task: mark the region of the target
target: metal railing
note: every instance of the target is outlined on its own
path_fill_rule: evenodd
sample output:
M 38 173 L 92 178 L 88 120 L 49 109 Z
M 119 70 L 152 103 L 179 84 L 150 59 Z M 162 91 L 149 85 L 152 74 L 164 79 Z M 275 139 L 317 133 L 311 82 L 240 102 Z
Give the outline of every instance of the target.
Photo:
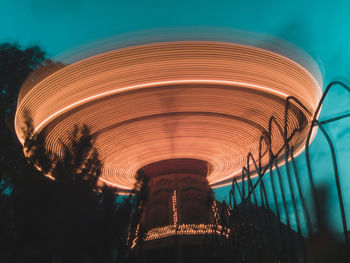
M 320 133 L 324 136 L 331 155 L 332 176 L 328 176 L 328 180 L 334 180 L 335 184 L 341 219 L 343 239 L 349 246 L 348 225 L 345 210 L 336 153 L 335 148 L 330 136 L 324 126 L 335 123 L 340 120 L 350 117 L 350 113 L 342 114 L 335 117 L 323 120 L 319 119 L 321 109 L 331 89 L 341 88 L 350 93 L 350 88 L 342 82 L 334 81 L 327 86 L 317 107 L 309 127 L 299 127 L 288 133 L 288 116 L 292 104 L 296 104 L 300 107 L 305 108 L 297 98 L 291 97 L 286 98 L 283 126 L 279 125 L 274 116 L 269 119 L 268 132 L 260 136 L 258 157 L 254 158 L 252 152 L 247 155 L 246 165 L 242 169 L 240 177 L 233 178 L 229 198 L 230 206 L 236 217 L 235 211 L 239 211 L 247 216 L 247 211 L 252 211 L 261 208 L 273 212 L 280 222 L 278 233 L 272 233 L 274 245 L 280 242 L 284 243 L 280 246 L 288 246 L 292 251 L 290 255 L 294 253 L 305 259 L 304 241 L 318 231 L 320 227 L 317 217 L 322 206 L 319 201 L 319 194 L 315 182 L 310 155 L 310 142 L 314 131 L 318 128 Z M 290 141 L 304 128 L 308 128 L 305 143 L 305 158 L 308 177 L 299 169 L 295 157 L 295 149 Z M 273 126 L 283 139 L 283 146 L 276 152 L 272 152 L 272 134 Z M 262 224 L 269 229 L 275 228 L 268 224 L 277 224 L 272 222 L 269 213 L 260 213 Z M 282 232 L 283 224 L 296 233 L 300 238 L 294 239 Z M 267 148 L 268 160 L 267 164 L 262 165 L 262 149 L 264 144 Z M 305 180 L 308 180 L 308 188 L 305 192 Z M 313 199 L 310 206 L 310 198 L 306 198 L 306 194 Z M 279 163 L 282 159 L 284 161 L 283 168 Z M 299 155 L 298 160 L 303 157 Z M 252 205 L 255 209 L 251 210 Z

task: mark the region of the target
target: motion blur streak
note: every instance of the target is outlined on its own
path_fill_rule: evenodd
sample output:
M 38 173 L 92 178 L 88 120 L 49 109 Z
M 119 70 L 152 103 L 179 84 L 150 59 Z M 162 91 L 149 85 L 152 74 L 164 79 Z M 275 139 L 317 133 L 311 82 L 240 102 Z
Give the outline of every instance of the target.
M 68 65 L 48 74 L 43 70 L 36 74 L 42 75 L 39 81 L 32 80 L 26 81 L 20 92 L 15 122 L 17 136 L 23 142 L 23 128 L 25 112 L 29 110 L 33 118 L 36 133 L 47 132 L 47 148 L 59 154 L 62 150 L 59 141 L 67 142 L 68 132 L 76 124 L 87 124 L 97 138 L 96 145 L 104 165 L 101 181 L 129 191 L 134 185 L 136 171 L 147 164 L 167 159 L 178 158 L 190 158 L 204 160 L 212 166 L 208 177 L 209 183 L 215 187 L 225 185 L 234 176 L 238 175 L 246 162 L 246 156 L 250 151 L 257 157 L 260 136 L 268 129 L 268 121 L 272 114 L 283 127 L 285 99 L 289 96 L 295 96 L 306 108 L 293 104 L 288 120 L 287 130 L 291 133 L 296 127 L 300 130 L 291 143 L 298 152 L 302 151 L 307 130 L 322 92 L 319 84 L 308 70 L 291 59 L 271 51 L 242 44 L 208 41 L 175 41 L 146 44 L 122 48 L 94 55 Z M 272 135 L 275 149 L 279 149 L 283 144 L 283 139 L 276 128 Z M 263 163 L 268 161 L 266 146 L 263 150 Z

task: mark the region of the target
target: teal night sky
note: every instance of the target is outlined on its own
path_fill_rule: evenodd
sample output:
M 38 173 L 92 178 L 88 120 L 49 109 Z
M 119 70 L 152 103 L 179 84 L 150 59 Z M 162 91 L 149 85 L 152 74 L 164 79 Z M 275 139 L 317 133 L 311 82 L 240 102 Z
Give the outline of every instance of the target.
M 47 52 L 48 56 L 54 56 L 97 40 L 137 31 L 173 28 L 215 28 L 232 29 L 266 34 L 281 38 L 306 51 L 316 60 L 321 69 L 325 86 L 332 80 L 340 78 L 350 80 L 350 2 L 345 0 L 323 1 L 300 0 L 290 1 L 260 1 L 254 0 L 238 1 L 178 0 L 174 1 L 136 0 L 131 1 L 123 0 L 15 0 L 9 1 L 1 0 L 0 11 L 0 42 L 17 42 L 23 46 L 39 45 Z M 330 219 L 337 220 L 336 229 L 340 229 L 340 218 L 333 177 L 330 155 L 324 139 L 319 132 L 311 147 L 314 174 L 318 183 L 325 183 L 330 186 L 331 198 L 328 206 Z M 350 210 L 350 136 L 349 130 L 350 120 L 346 119 L 327 127 L 336 145 L 343 193 L 346 209 Z M 331 92 L 322 110 L 321 119 L 334 116 L 338 113 L 350 113 L 350 95 L 338 89 Z M 218 200 L 227 199 L 228 187 L 216 191 Z M 306 171 L 303 155 L 298 158 L 298 166 Z M 303 185 L 307 196 L 307 184 L 305 179 Z M 347 212 L 347 218 L 350 222 L 350 211 Z

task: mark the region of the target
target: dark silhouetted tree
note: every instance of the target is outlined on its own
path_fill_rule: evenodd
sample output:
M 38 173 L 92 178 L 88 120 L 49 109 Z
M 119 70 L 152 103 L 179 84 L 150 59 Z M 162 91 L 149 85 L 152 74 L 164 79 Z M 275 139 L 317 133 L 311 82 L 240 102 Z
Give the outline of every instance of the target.
M 127 258 L 129 249 L 126 244 L 131 211 L 134 206 L 134 199 L 129 197 L 117 203 L 117 189 L 106 186 L 98 187 L 97 182 L 101 172 L 102 164 L 98 157 L 97 151 L 94 147 L 95 140 L 86 126 L 76 127 L 70 134 L 68 142 L 62 145 L 63 152 L 62 157 L 47 151 L 45 147 L 45 135 L 36 135 L 32 133 L 33 129 L 30 118 L 28 116 L 27 127 L 24 132 L 27 136 L 24 145 L 28 166 L 22 180 L 17 182 L 12 195 L 14 203 L 14 212 L 16 235 L 11 262 L 22 262 L 25 258 L 30 259 L 34 262 L 46 262 L 54 260 L 58 262 L 124 262 Z M 45 178 L 43 174 L 48 174 L 53 177 L 54 181 Z M 39 167 L 40 172 L 32 167 Z
M 124 262 L 128 255 L 128 248 L 126 242 L 131 211 L 134 205 L 134 199 L 129 197 L 119 201 L 116 189 L 105 186 L 98 187 L 97 182 L 101 173 L 102 164 L 94 147 L 95 139 L 86 126 L 74 128 L 70 134 L 68 142 L 61 145 L 64 153 L 59 156 L 45 149 L 45 132 L 36 135 L 29 112 L 24 130 L 26 138 L 23 149 L 16 136 L 14 130 L 14 117 L 18 93 L 23 82 L 27 77 L 26 84 L 37 82 L 52 72 L 65 66 L 63 64 L 50 61 L 44 61 L 44 53 L 37 47 L 22 49 L 19 45 L 5 44 L 0 45 L 0 262 L 62 262 Z M 44 175 L 49 175 L 56 180 L 49 179 Z M 33 69 L 37 70 L 31 74 Z
M 33 69 L 37 68 L 44 59 L 45 54 L 39 47 L 31 47 L 23 49 L 17 44 L 4 43 L 0 45 L 0 210 L 0 261 L 5 262 L 8 257 L 15 238 L 15 231 L 13 221 L 12 201 L 10 195 L 13 188 L 13 178 L 17 179 L 22 174 L 21 169 L 26 162 L 22 152 L 22 148 L 14 132 L 14 117 L 18 93 L 23 82 Z
M 87 127 L 75 127 L 70 136 L 67 144 L 62 144 L 63 152 L 61 157 L 46 151 L 44 141 L 45 136 L 32 134 L 33 129 L 29 118 L 25 133 L 27 137 L 24 146 L 30 168 L 23 178 L 22 182 L 16 182 L 13 194 L 15 218 L 15 225 L 17 232 L 16 245 L 13 251 L 12 262 L 20 262 L 25 258 L 31 258 L 37 262 L 45 262 L 49 258 L 54 258 L 63 262 L 86 262 L 97 257 L 96 249 L 98 240 L 93 237 L 98 237 L 98 219 L 100 214 L 98 189 L 96 184 L 100 174 L 102 165 L 98 158 L 97 152 L 93 145 L 94 141 Z M 53 177 L 54 181 L 43 179 L 44 172 Z M 38 167 L 42 171 L 33 171 L 33 167 Z

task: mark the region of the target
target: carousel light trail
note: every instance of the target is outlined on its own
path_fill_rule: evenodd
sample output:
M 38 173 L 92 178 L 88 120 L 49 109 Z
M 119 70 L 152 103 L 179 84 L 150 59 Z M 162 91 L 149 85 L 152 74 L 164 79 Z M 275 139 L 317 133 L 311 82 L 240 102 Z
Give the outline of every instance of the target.
M 293 96 L 300 100 L 306 108 L 293 104 L 288 121 L 288 130 L 301 129 L 291 143 L 298 152 L 302 151 L 306 133 L 321 95 L 321 85 L 307 69 L 287 57 L 264 49 L 241 44 L 204 41 L 177 41 L 145 44 L 118 49 L 91 56 L 59 69 L 55 72 L 48 74 L 43 71 L 41 81 L 26 81 L 20 92 L 15 121 L 16 134 L 22 143 L 24 138 L 23 129 L 26 109 L 31 112 L 36 133 L 47 132 L 46 148 L 60 154 L 62 150 L 59 141 L 68 142 L 68 132 L 76 125 L 87 124 L 97 137 L 96 145 L 104 165 L 101 178 L 102 181 L 128 191 L 133 187 L 137 170 L 148 164 L 162 160 L 177 158 L 192 158 L 206 161 L 211 167 L 208 176 L 209 183 L 216 187 L 227 184 L 232 177 L 239 174 L 249 151 L 257 157 L 259 136 L 267 130 L 269 117 L 274 115 L 281 126 L 284 120 L 284 105 L 286 97 Z M 276 128 L 272 133 L 274 149 L 278 149 L 284 142 Z M 267 162 L 268 158 L 265 153 L 262 162 Z

